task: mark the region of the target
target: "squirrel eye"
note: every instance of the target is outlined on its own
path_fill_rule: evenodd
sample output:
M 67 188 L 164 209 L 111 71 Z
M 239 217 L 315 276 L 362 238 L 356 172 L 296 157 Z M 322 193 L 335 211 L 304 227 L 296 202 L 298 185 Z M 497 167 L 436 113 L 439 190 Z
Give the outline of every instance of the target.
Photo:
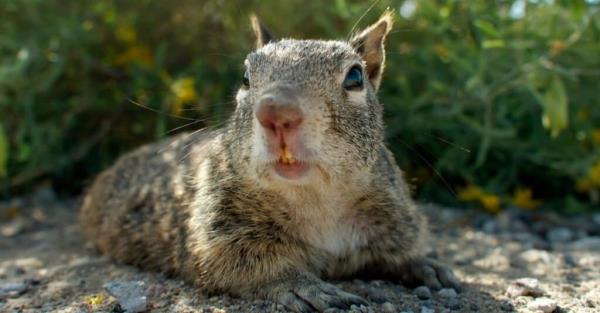
M 363 86 L 363 73 L 361 67 L 357 65 L 354 65 L 348 72 L 344 80 L 342 85 L 345 90 L 360 90 Z
M 247 89 L 250 85 L 249 74 L 247 70 L 246 70 L 243 76 L 243 84 Z

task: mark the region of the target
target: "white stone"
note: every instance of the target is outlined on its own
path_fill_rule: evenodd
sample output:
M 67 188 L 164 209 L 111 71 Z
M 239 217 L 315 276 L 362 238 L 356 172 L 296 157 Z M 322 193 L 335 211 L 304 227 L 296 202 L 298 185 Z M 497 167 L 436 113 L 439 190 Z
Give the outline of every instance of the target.
M 557 303 L 556 301 L 549 298 L 543 297 L 535 299 L 528 304 L 528 308 L 531 310 L 541 311 L 545 313 L 550 313 L 555 311 L 557 307 Z

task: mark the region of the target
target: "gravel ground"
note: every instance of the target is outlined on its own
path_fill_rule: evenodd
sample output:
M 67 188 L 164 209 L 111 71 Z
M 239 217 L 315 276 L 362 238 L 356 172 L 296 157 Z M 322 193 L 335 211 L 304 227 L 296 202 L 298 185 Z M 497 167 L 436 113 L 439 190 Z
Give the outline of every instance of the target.
M 423 206 L 432 221 L 434 247 L 432 256 L 451 265 L 464 283 L 464 290 L 458 294 L 452 289 L 433 291 L 423 287 L 412 290 L 390 281 L 340 281 L 335 283 L 346 290 L 363 296 L 372 304 L 368 307 L 353 307 L 349 312 L 600 312 L 600 214 L 565 218 L 547 213 L 509 210 L 495 217 L 467 210 L 458 210 L 429 206 Z M 56 199 L 49 189 L 41 189 L 30 197 L 15 199 L 0 204 L 0 312 L 278 312 L 285 312 L 284 308 L 268 301 L 241 300 L 227 296 L 207 296 L 181 281 L 120 264 L 98 254 L 84 241 L 76 222 L 77 201 L 73 200 Z

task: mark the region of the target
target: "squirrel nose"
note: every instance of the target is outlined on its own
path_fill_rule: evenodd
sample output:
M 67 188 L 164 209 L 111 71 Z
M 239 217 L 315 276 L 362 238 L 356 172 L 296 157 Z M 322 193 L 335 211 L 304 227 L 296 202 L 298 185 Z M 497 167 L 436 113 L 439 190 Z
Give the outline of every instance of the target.
M 303 114 L 301 110 L 297 105 L 283 102 L 277 101 L 271 96 L 267 96 L 260 100 L 258 108 L 256 112 L 256 116 L 261 126 L 268 130 L 275 132 L 287 132 L 295 130 L 299 128 L 303 121 Z

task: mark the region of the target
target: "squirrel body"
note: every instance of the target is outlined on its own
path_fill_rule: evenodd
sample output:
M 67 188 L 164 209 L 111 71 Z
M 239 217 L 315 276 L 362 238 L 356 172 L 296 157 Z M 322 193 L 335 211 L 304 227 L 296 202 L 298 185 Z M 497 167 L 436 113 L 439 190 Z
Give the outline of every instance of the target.
M 81 223 L 84 232 L 100 251 L 120 261 L 182 277 L 209 293 L 229 293 L 246 297 L 271 299 L 297 312 L 322 311 L 332 307 L 343 308 L 367 303 L 362 298 L 344 291 L 322 279 L 364 275 L 398 279 L 408 285 L 427 285 L 432 288 L 451 287 L 458 289 L 459 283 L 449 269 L 424 256 L 428 238 L 427 222 L 410 197 L 409 189 L 383 140 L 382 106 L 376 98 L 384 67 L 384 40 L 392 26 L 392 13 L 386 12 L 379 21 L 358 34 L 350 41 L 297 40 L 289 39 L 276 41 L 257 19 L 252 20 L 258 49 L 247 56 L 244 83 L 236 95 L 237 108 L 223 129 L 183 134 L 144 146 L 124 156 L 96 179 L 84 199 L 81 212 Z

